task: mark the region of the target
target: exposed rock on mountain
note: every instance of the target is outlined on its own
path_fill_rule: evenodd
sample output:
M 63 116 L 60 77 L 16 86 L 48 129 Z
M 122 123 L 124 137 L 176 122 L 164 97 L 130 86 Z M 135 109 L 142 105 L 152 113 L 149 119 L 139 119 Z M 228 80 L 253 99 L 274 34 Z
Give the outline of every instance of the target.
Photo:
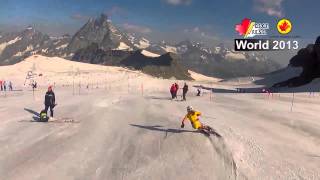
M 65 50 L 70 40 L 70 36 L 66 35 L 59 37 L 51 37 L 38 31 L 30 26 L 20 32 L 12 33 L 1 35 L 0 42 L 0 65 L 14 64 L 20 61 L 33 54 L 41 54 L 49 56 L 57 56 L 66 57 L 67 55 Z
M 289 66 L 296 67 L 301 67 L 303 68 L 302 72 L 299 76 L 293 77 L 285 81 L 284 81 L 274 84 L 273 88 L 274 87 L 295 87 L 307 84 L 309 83 L 316 78 L 320 78 L 320 37 L 318 37 L 315 43 L 316 44 L 311 44 L 304 48 L 298 51 L 297 55 L 294 56 L 290 61 Z
M 14 64 L 29 56 L 33 53 L 37 52 L 42 46 L 48 43 L 50 39 L 49 36 L 45 35 L 31 27 L 27 28 L 21 32 L 15 33 L 11 33 L 4 35 L 0 39 L 0 64 L 3 65 L 10 64 Z
M 186 68 L 179 64 L 179 60 L 178 56 L 174 55 L 175 54 L 169 53 L 165 54 L 159 57 L 153 57 L 155 58 L 145 56 L 140 52 L 142 51 L 136 51 L 136 52 L 122 61 L 121 60 L 121 64 L 127 67 L 131 67 L 135 69 L 140 70 L 145 73 L 148 74 L 158 77 L 167 78 L 171 78 L 173 77 L 177 79 L 192 79 Z
M 143 54 L 141 50 L 135 51 L 124 51 L 114 50 L 106 51 L 99 48 L 97 44 L 93 43 L 88 47 L 77 51 L 74 56 L 72 60 L 76 61 L 89 63 L 96 64 L 101 64 L 115 66 L 122 66 L 132 68 L 157 77 L 167 78 L 186 79 L 191 79 L 187 69 L 179 64 L 178 56 L 171 53 L 168 53 L 161 56 L 155 57 L 147 56 Z
M 91 18 L 89 20 L 72 38 L 70 43 L 68 47 L 69 52 L 76 52 L 77 50 L 85 48 L 89 46 L 93 43 L 97 44 L 100 49 L 107 50 L 115 49 L 122 50 L 127 50 L 132 49 L 133 45 L 131 43 L 124 34 L 119 31 L 116 27 L 114 27 L 108 19 L 106 15 L 102 14 L 99 18 L 95 19 Z
M 132 51 L 111 50 L 104 50 L 100 48 L 98 44 L 94 43 L 92 43 L 92 44 L 85 48 L 76 51 L 73 57 L 72 58 L 73 61 L 86 62 L 86 63 L 99 64 L 115 66 L 119 66 L 121 63 L 121 61 L 133 53 Z

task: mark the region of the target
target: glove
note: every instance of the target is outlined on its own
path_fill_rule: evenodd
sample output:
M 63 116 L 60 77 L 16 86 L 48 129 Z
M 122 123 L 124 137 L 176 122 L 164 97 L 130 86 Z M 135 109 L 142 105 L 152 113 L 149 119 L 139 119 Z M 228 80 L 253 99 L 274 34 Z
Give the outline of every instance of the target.
M 184 124 L 181 124 L 181 128 L 184 128 Z

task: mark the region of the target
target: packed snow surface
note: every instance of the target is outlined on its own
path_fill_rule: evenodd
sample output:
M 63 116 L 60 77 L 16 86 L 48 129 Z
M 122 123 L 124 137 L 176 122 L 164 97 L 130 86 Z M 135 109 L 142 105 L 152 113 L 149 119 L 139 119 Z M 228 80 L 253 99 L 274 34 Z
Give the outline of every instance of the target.
M 320 179 L 320 123 L 319 118 L 320 94 L 296 93 L 293 100 L 292 93 L 273 94 L 273 96 L 256 93 L 233 93 L 237 84 L 225 83 L 191 72 L 196 81 L 187 82 L 189 89 L 186 101 L 180 101 L 181 89 L 178 93 L 178 100 L 170 100 L 169 86 L 176 81 L 182 87 L 184 81 L 157 79 L 136 71 L 131 71 L 123 68 L 102 66 L 69 61 L 59 58 L 50 58 L 37 55 L 11 66 L 0 66 L 0 79 L 11 80 L 17 91 L 0 93 L 0 179 L 10 180 L 15 179 L 33 180 L 106 179 L 120 180 L 125 179 L 189 179 L 213 180 L 236 179 Z M 221 137 L 213 135 L 207 137 L 193 129 L 189 122 L 183 130 L 179 127 L 188 105 L 191 105 L 202 113 L 200 120 L 213 128 Z M 54 85 L 57 105 L 54 114 L 56 121 L 42 123 L 33 121 L 44 107 L 44 95 L 49 84 Z M 39 87 L 34 93 L 28 85 L 29 81 L 24 85 L 26 74 L 32 69 Z M 205 87 L 201 96 L 195 96 L 197 88 L 193 85 Z M 218 93 L 211 93 L 207 88 L 226 89 Z M 63 119 L 73 119 L 73 122 L 64 122 Z

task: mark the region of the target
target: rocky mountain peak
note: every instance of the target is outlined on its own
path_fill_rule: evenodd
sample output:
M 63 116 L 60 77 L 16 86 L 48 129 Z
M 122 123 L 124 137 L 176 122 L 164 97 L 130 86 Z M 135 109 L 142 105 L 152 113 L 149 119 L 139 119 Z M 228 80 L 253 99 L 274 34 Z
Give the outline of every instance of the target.
M 102 24 L 106 22 L 108 22 L 108 16 L 102 13 L 98 19 L 97 20 L 98 22 Z
M 69 52 L 73 53 L 80 49 L 86 48 L 87 47 L 94 43 L 98 44 L 99 48 L 103 50 L 119 49 L 120 45 L 123 48 L 127 46 L 130 50 L 133 46 L 125 34 L 124 34 L 115 27 L 108 18 L 108 16 L 104 14 L 102 14 L 97 18 L 88 20 L 88 21 L 72 38 L 70 43 L 68 47 Z

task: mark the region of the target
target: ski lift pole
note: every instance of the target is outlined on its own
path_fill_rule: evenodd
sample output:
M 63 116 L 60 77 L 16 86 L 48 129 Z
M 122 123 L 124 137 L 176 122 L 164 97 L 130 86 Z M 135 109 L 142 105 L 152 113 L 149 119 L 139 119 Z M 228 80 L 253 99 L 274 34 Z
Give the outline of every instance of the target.
M 79 95 L 80 95 L 81 83 L 80 79 L 79 82 Z
M 108 85 L 107 80 L 108 80 L 107 75 L 107 71 L 105 71 L 105 90 L 107 90 L 107 83 Z
M 291 113 L 293 111 L 294 99 L 294 91 L 293 93 L 291 107 Z
M 74 85 L 75 87 L 74 78 L 74 74 L 73 76 L 73 95 L 75 95 L 75 88 Z
M 141 87 L 142 97 L 144 94 L 144 87 L 142 82 Z
M 211 89 L 210 92 L 210 101 L 213 101 L 213 89 Z

